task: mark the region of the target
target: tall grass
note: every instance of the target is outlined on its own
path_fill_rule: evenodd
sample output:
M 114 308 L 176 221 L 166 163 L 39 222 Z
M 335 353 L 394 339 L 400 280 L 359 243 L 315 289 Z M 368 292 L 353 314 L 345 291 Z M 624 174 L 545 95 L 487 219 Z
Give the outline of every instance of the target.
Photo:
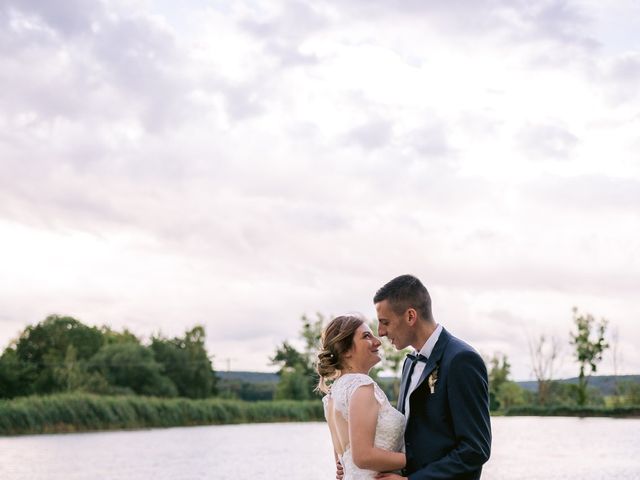
M 181 399 L 169 399 L 135 396 L 100 396 L 88 394 L 56 394 L 58 395 L 25 397 L 9 400 L 0 400 L 0 435 L 67 432 L 101 430 L 221 424 L 323 420 L 323 409 L 320 401 L 278 401 L 246 402 L 235 400 L 206 399 L 202 400 Z
M 530 405 L 526 406 L 517 406 L 507 409 L 503 414 L 507 416 L 566 416 L 589 417 L 615 417 L 619 418 L 640 417 L 640 405 L 636 406 L 603 407 L 601 406 L 586 406 L 582 407 L 574 406 L 543 406 Z

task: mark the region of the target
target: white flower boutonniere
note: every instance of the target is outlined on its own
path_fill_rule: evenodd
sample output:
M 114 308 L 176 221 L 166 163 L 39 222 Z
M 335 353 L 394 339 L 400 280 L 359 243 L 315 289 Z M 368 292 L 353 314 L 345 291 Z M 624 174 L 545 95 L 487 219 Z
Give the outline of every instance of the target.
M 435 386 L 438 379 L 438 367 L 436 367 L 431 373 L 428 378 L 428 383 L 431 395 L 435 393 Z

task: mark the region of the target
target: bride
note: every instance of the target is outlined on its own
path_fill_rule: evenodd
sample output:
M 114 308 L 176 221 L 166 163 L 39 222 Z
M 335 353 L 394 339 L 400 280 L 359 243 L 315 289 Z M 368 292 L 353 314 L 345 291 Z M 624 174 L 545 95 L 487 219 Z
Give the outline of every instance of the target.
M 405 466 L 406 460 L 403 445 L 405 421 L 404 415 L 391 406 L 385 394 L 367 373 L 381 358 L 378 350 L 381 344 L 361 316 L 345 315 L 332 319 L 323 332 L 321 350 L 318 355 L 317 370 L 320 377 L 318 389 L 326 393 L 323 399 L 325 416 L 330 430 L 336 463 L 341 464 L 344 470 L 343 480 L 374 479 L 377 473 L 399 470 Z M 330 388 L 327 382 L 333 380 Z

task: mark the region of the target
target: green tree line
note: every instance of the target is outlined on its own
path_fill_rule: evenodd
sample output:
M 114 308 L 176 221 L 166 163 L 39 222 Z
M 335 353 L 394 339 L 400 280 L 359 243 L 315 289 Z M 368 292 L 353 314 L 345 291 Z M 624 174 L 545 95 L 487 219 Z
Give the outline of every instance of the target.
M 530 343 L 530 351 L 532 370 L 539 386 L 536 393 L 524 389 L 510 379 L 511 366 L 506 355 L 496 353 L 487 362 L 489 377 L 490 405 L 492 411 L 503 411 L 509 414 L 539 414 L 544 411 L 555 413 L 573 411 L 597 415 L 608 409 L 622 414 L 626 412 L 637 412 L 637 408 L 640 404 L 640 383 L 629 381 L 616 382 L 615 395 L 606 398 L 600 390 L 589 386 L 591 374 L 596 373 L 605 351 L 611 347 L 606 338 L 608 323 L 607 319 L 596 320 L 590 313 L 581 313 L 575 306 L 572 311 L 573 330 L 569 332 L 569 345 L 573 350 L 573 356 L 578 368 L 577 383 L 561 382 L 553 378 L 554 364 L 558 359 L 560 348 L 560 341 L 556 338 L 541 335 Z
M 217 378 L 205 346 L 205 329 L 200 325 L 186 331 L 183 337 L 166 338 L 161 335 L 152 336 L 149 343 L 145 344 L 128 330 L 117 332 L 106 326 L 99 328 L 86 325 L 70 316 L 50 315 L 42 322 L 29 326 L 5 349 L 0 357 L 0 398 L 10 398 L 32 395 L 42 395 L 63 392 L 84 392 L 105 395 L 132 394 L 163 397 L 207 398 L 216 394 Z
M 511 379 L 511 365 L 506 355 L 498 353 L 486 359 L 489 381 L 490 405 L 492 412 L 504 412 L 527 406 L 535 407 L 530 411 L 537 411 L 541 408 L 557 409 L 561 407 L 581 409 L 590 406 L 595 408 L 640 406 L 640 383 L 629 381 L 616 383 L 616 395 L 608 399 L 597 389 L 589 386 L 590 376 L 596 372 L 605 352 L 611 345 L 605 340 L 608 323 L 605 319 L 597 320 L 590 314 L 582 314 L 574 307 L 572 320 L 574 330 L 570 331 L 568 344 L 573 348 L 573 355 L 578 367 L 578 382 L 574 384 L 561 382 L 553 378 L 553 363 L 559 358 L 558 339 L 542 336 L 530 344 L 532 369 L 538 383 L 538 391 L 534 392 L 524 389 Z M 274 398 L 279 399 L 291 399 L 304 400 L 313 398 L 316 394 L 313 390 L 317 380 L 314 363 L 319 346 L 321 333 L 326 323 L 326 319 L 322 314 L 318 314 L 314 320 L 305 315 L 301 317 L 302 325 L 295 347 L 291 341 L 285 340 L 277 348 L 270 363 L 279 367 L 280 382 L 275 386 Z M 372 373 L 375 378 L 382 371 L 390 373 L 392 377 L 376 378 L 392 401 L 397 398 L 400 380 L 400 372 L 406 351 L 397 351 L 383 338 L 384 359 Z M 372 330 L 377 332 L 377 327 L 372 323 Z

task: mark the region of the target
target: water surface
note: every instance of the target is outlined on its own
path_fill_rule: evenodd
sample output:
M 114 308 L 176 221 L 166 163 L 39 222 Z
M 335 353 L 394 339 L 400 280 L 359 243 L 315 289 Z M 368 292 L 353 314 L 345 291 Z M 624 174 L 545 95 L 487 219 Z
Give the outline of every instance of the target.
M 97 479 L 148 480 L 208 479 L 328 480 L 335 478 L 328 428 L 325 423 L 280 423 L 176 428 L 135 431 L 7 437 L 0 437 L 0 480 L 64 480 Z M 492 456 L 484 471 L 483 480 L 565 480 L 640 479 L 640 419 L 509 417 L 494 417 L 492 421 L 494 436 Z

